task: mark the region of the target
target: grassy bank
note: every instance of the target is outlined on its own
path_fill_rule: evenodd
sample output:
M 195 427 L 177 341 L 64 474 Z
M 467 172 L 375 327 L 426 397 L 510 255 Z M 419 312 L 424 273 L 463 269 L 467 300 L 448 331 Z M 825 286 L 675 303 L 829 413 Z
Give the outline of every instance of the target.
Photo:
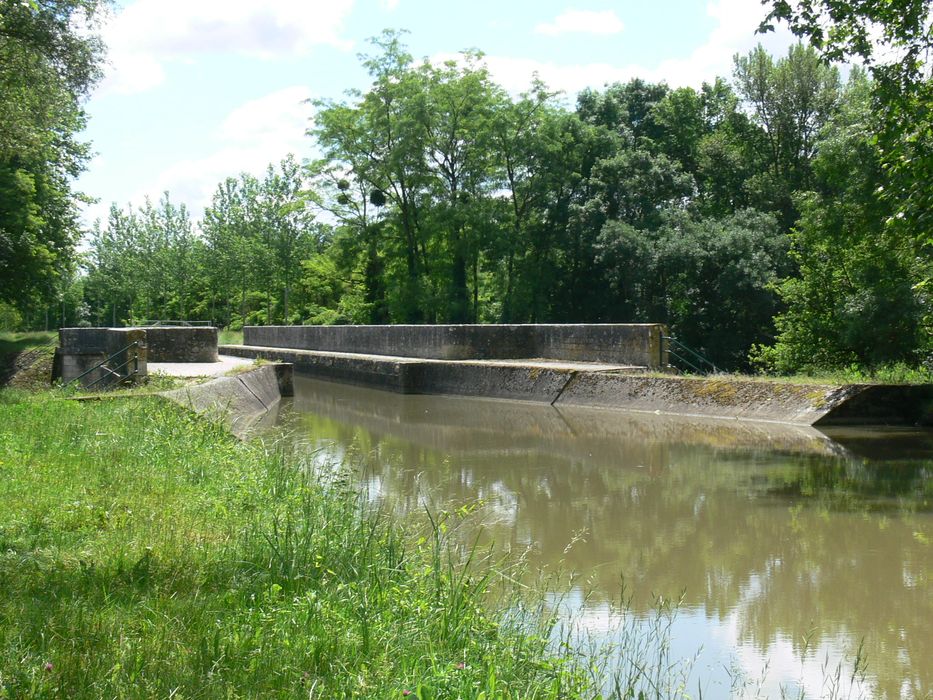
M 587 693 L 583 673 L 570 660 L 547 656 L 546 628 L 526 619 L 510 623 L 486 606 L 493 581 L 486 566 L 463 569 L 452 560 L 440 529 L 418 540 L 403 535 L 381 515 L 364 512 L 350 476 L 339 474 L 325 484 L 294 456 L 259 442 L 239 443 L 216 427 L 152 397 L 82 403 L 0 392 L 0 591 L 0 697 L 404 697 L 572 697 Z
M 55 341 L 57 338 L 57 331 L 38 331 L 21 333 L 13 332 L 0 332 L 0 355 L 11 354 L 28 351 Z

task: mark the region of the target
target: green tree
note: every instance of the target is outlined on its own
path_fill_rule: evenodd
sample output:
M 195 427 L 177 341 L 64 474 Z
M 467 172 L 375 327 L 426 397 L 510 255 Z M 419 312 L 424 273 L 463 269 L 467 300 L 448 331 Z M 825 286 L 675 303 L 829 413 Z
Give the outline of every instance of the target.
M 827 60 L 858 60 L 866 65 L 874 81 L 873 95 L 875 120 L 872 127 L 879 141 L 881 163 L 886 179 L 875 195 L 886 201 L 893 214 L 884 222 L 892 238 L 907 241 L 914 274 L 909 281 L 925 308 L 919 345 L 929 364 L 933 355 L 933 189 L 929 184 L 933 175 L 933 63 L 930 58 L 933 47 L 933 0 L 863 0 L 857 3 L 844 0 L 809 0 L 793 3 L 782 0 L 771 0 L 772 10 L 761 26 L 760 31 L 772 30 L 774 21 L 786 21 L 797 35 L 808 38 Z
M 124 267 L 123 244 L 127 237 L 119 234 L 126 229 L 128 222 L 121 209 L 114 204 L 110 210 L 107 227 L 102 226 L 100 221 L 95 222 L 91 230 L 89 240 L 89 250 L 85 259 L 87 278 L 85 286 L 85 297 L 92 306 L 94 325 L 108 325 L 116 327 L 118 319 L 124 317 L 120 309 L 128 306 L 129 289 Z
M 311 323 L 335 322 L 346 318 L 336 309 L 353 296 L 351 316 L 355 322 L 381 324 L 390 321 L 386 285 L 384 223 L 385 198 L 381 191 L 371 189 L 368 183 L 346 172 L 341 165 L 332 165 L 327 161 L 319 161 L 308 166 L 312 187 L 308 195 L 315 206 L 337 220 L 336 235 L 329 243 L 329 248 L 304 262 L 302 283 L 309 296 Z M 322 280 L 311 279 L 314 274 L 321 274 Z M 362 291 L 357 287 L 362 274 Z
M 271 282 L 276 288 L 282 302 L 281 318 L 286 325 L 292 323 L 293 319 L 289 309 L 290 296 L 293 285 L 300 275 L 301 261 L 317 248 L 316 230 L 313 224 L 314 216 L 304 195 L 305 186 L 302 169 L 290 154 L 279 164 L 278 169 L 270 165 L 261 186 L 260 213 L 260 224 L 272 264 Z
M 600 262 L 606 269 L 610 304 L 627 320 L 648 318 L 668 324 L 675 335 L 723 368 L 746 369 L 748 348 L 773 336 L 773 317 L 780 307 L 780 300 L 773 287 L 787 271 L 787 237 L 780 234 L 774 217 L 754 210 L 744 210 L 719 220 L 708 217 L 694 217 L 689 212 L 674 209 L 663 213 L 662 224 L 654 231 L 640 230 L 628 223 L 616 220 L 607 223 L 600 234 L 598 245 Z
M 478 236 L 480 205 L 498 179 L 499 159 L 493 148 L 495 115 L 505 103 L 505 95 L 490 81 L 487 70 L 480 65 L 481 53 L 465 52 L 458 61 L 449 61 L 439 67 L 425 62 L 418 71 L 424 85 L 426 141 L 425 145 L 426 169 L 433 189 L 432 229 L 444 232 L 443 241 L 450 272 L 446 286 L 448 291 L 445 318 L 454 324 L 476 320 L 477 308 L 471 310 L 468 282 L 468 266 L 473 267 L 475 292 L 479 253 Z
M 301 262 L 319 247 L 319 231 L 305 193 L 306 185 L 303 169 L 290 154 L 277 165 L 269 165 L 262 180 L 244 172 L 238 179 L 229 178 L 218 186 L 210 207 L 206 209 L 202 224 L 205 246 L 203 257 L 207 262 L 208 306 L 214 311 L 219 303 L 224 307 L 223 313 L 214 317 L 239 326 L 248 322 L 290 324 L 299 316 L 291 299 L 294 286 L 301 276 Z M 233 314 L 232 303 L 239 298 L 238 314 Z
M 823 131 L 813 169 L 818 187 L 798 197 L 802 215 L 792 236 L 794 257 L 800 266 L 799 276 L 786 279 L 779 288 L 788 308 L 776 319 L 780 334 L 774 347 L 758 350 L 758 361 L 771 369 L 786 372 L 854 364 L 871 367 L 894 361 L 919 362 L 927 340 L 923 336 L 922 316 L 929 308 L 914 281 L 922 274 L 925 262 L 914 257 L 912 242 L 887 224 L 896 210 L 890 201 L 877 195 L 885 180 L 882 151 L 872 127 L 874 119 L 870 82 L 857 70 L 850 81 L 842 108 Z
M 492 147 L 501 159 L 500 167 L 507 193 L 507 212 L 499 215 L 504 224 L 498 234 L 489 240 L 486 253 L 500 280 L 497 284 L 498 313 L 493 317 L 504 323 L 534 318 L 541 297 L 543 256 L 542 241 L 547 224 L 546 215 L 548 204 L 563 199 L 568 179 L 560 160 L 565 151 L 567 114 L 554 103 L 554 94 L 549 92 L 543 83 L 536 81 L 530 91 L 515 101 L 505 101 L 497 111 L 492 128 Z
M 156 205 L 147 198 L 142 206 L 135 210 L 128 206 L 125 212 L 113 204 L 105 229 L 97 222 L 92 230 L 85 262 L 86 276 L 85 297 L 92 303 L 96 322 L 117 325 L 123 322 L 157 319 L 191 319 L 194 312 L 202 308 L 204 282 L 202 274 L 203 242 L 195 233 L 186 206 L 172 203 L 169 193 L 165 193 Z
M 209 262 L 206 268 L 210 314 L 211 318 L 225 326 L 232 325 L 238 329 L 242 327 L 247 313 L 247 293 L 256 286 L 257 270 L 253 253 L 258 236 L 253 225 L 252 204 L 259 186 L 256 177 L 244 174 L 239 179 L 230 177 L 217 186 L 210 206 L 206 208 L 201 224 L 206 247 L 206 258 Z
M 386 237 L 387 244 L 400 248 L 404 267 L 396 295 L 399 318 L 409 322 L 417 322 L 423 319 L 423 276 L 431 272 L 422 224 L 422 209 L 426 197 L 427 175 L 424 167 L 426 132 L 423 82 L 414 69 L 412 56 L 405 50 L 398 33 L 387 31 L 370 43 L 382 53 L 362 57 L 364 66 L 374 82 L 365 94 L 351 92 L 352 104 L 328 101 L 318 101 L 313 134 L 329 163 L 362 182 L 365 189 L 378 192 L 391 205 L 387 217 L 393 234 Z
M 106 0 L 54 0 L 36 1 L 4 0 L 0 2 L 0 298 L 22 307 L 58 298 L 62 278 L 73 268 L 75 244 L 80 234 L 77 207 L 80 198 L 70 189 L 73 179 L 81 172 L 88 157 L 87 146 L 75 138 L 86 122 L 81 103 L 100 77 L 103 47 L 98 36 L 82 27 L 94 28 Z
M 784 226 L 789 230 L 798 216 L 794 203 L 794 193 L 812 186 L 811 162 L 814 155 L 818 134 L 836 108 L 840 91 L 838 69 L 825 64 L 812 48 L 797 43 L 789 49 L 788 55 L 775 61 L 760 45 L 745 56 L 735 56 L 735 79 L 738 93 L 751 109 L 755 121 L 763 131 L 767 169 L 755 174 L 749 186 L 754 193 L 757 206 L 780 212 Z

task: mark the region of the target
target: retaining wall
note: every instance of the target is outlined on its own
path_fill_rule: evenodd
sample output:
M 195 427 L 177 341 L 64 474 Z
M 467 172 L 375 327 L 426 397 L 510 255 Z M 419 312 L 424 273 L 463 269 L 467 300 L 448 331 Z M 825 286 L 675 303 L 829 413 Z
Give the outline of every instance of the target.
M 662 324 L 490 324 L 486 325 L 390 325 L 368 326 L 248 326 L 244 328 L 244 345 L 253 346 L 447 360 L 472 360 L 542 358 L 580 362 L 605 362 L 654 368 L 667 366 L 667 355 L 662 348 L 661 337 L 666 331 Z
M 580 364 L 561 367 L 533 361 L 460 361 L 417 359 L 242 346 L 223 346 L 223 353 L 295 363 L 306 376 L 409 394 L 441 394 L 532 401 L 561 407 L 574 406 L 670 415 L 750 420 L 803 425 L 933 425 L 933 385 L 909 386 L 802 384 L 724 376 L 703 378 L 671 376 L 647 376 L 642 373 L 583 368 Z

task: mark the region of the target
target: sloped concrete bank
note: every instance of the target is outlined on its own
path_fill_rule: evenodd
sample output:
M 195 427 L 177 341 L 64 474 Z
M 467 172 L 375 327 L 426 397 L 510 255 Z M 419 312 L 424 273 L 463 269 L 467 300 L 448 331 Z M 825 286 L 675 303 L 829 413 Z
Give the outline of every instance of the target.
M 389 435 L 419 447 L 458 454 L 510 456 L 534 451 L 547 458 L 557 456 L 582 461 L 597 455 L 607 463 L 644 463 L 627 453 L 652 445 L 681 444 L 733 449 L 761 449 L 799 454 L 848 455 L 842 446 L 811 426 L 782 423 L 726 420 L 631 412 L 574 406 L 553 406 L 543 402 L 507 401 L 465 396 L 404 395 L 351 385 L 333 383 L 310 378 L 299 371 L 295 375 L 294 409 L 300 414 L 312 413 L 348 426 L 361 426 L 374 435 Z
M 299 367 L 303 373 L 316 378 L 347 383 L 406 394 L 436 394 L 467 395 L 551 403 L 557 399 L 575 371 L 610 371 L 624 366 L 537 360 L 438 360 L 351 353 L 342 353 L 267 347 L 221 345 L 223 354 L 291 363 Z
M 275 422 L 281 398 L 293 395 L 292 365 L 287 364 L 276 364 L 264 366 L 233 376 L 220 377 L 204 383 L 164 392 L 162 396 L 200 415 L 223 422 L 236 437 L 244 438 L 256 429 Z
M 872 424 L 902 425 L 933 424 L 933 386 L 809 384 L 738 378 L 728 376 L 701 378 L 580 373 L 576 374 L 565 388 L 555 405 L 619 408 L 632 411 L 790 423 L 811 426 Z
M 543 360 L 439 360 L 249 346 L 222 346 L 221 353 L 294 363 L 301 373 L 319 379 L 343 382 L 407 394 L 444 394 L 542 402 L 558 406 L 574 406 L 687 416 L 773 422 L 815 426 L 838 425 L 933 425 L 933 385 L 904 386 L 880 385 L 803 384 L 729 377 L 701 378 L 639 374 L 613 366 L 590 363 L 565 363 Z

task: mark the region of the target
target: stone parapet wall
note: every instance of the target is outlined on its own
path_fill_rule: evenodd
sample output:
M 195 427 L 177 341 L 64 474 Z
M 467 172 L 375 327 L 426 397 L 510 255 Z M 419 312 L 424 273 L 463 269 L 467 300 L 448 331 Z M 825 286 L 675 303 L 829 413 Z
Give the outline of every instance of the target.
M 213 327 L 157 326 L 145 328 L 149 362 L 218 362 L 218 329 Z
M 53 368 L 53 378 L 68 383 L 115 354 L 109 365 L 125 375 L 134 370 L 136 379 L 147 376 L 149 362 L 208 363 L 218 361 L 217 329 L 212 327 L 159 326 L 124 328 L 64 328 L 59 330 L 59 342 Z M 98 368 L 80 380 L 86 386 L 101 380 L 106 371 Z M 135 346 L 126 348 L 135 342 Z
M 97 369 L 81 376 L 109 357 L 114 356 L 108 366 L 119 369 L 119 373 L 125 375 L 135 370 L 137 378 L 146 376 L 148 359 L 145 330 L 134 328 L 117 329 L 113 328 L 64 328 L 59 330 L 59 346 L 56 350 L 53 366 L 53 380 L 61 379 L 63 383 L 68 383 L 80 377 L 82 385 L 87 386 L 103 381 L 106 370 Z
M 662 324 L 490 324 L 486 325 L 391 325 L 369 326 L 249 326 L 244 328 L 244 345 L 330 352 L 368 354 L 443 360 L 475 360 L 540 358 L 580 362 L 609 362 L 657 369 L 667 365 L 666 351 L 662 347 L 661 336 L 666 332 Z

